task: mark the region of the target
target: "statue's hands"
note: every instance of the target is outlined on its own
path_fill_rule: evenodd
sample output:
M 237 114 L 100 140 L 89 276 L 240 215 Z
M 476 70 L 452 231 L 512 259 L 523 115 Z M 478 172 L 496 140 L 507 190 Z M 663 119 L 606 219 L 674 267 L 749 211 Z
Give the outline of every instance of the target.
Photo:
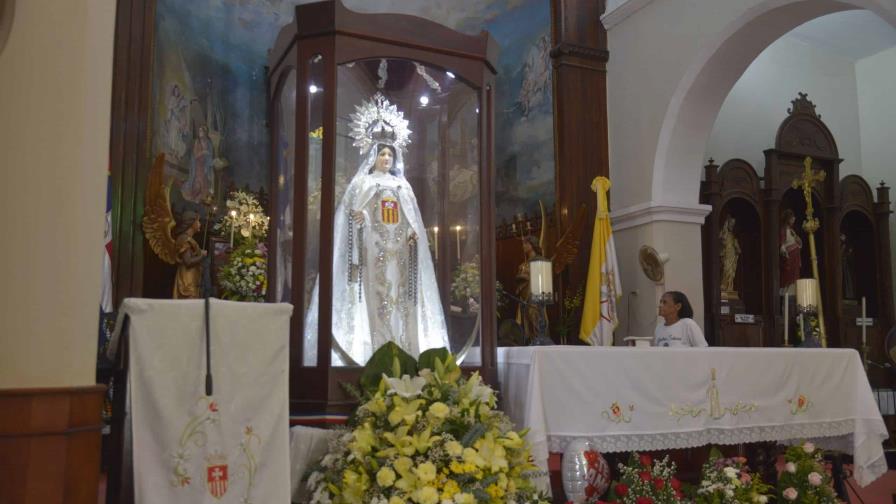
M 202 257 L 206 257 L 208 255 L 208 251 L 206 250 L 201 250 L 201 255 Z
M 363 223 L 364 221 L 364 216 L 363 212 L 355 210 L 351 212 L 352 219 L 355 224 L 359 225 Z
M 416 242 L 419 238 L 419 237 L 416 232 L 412 231 L 411 232 L 408 237 L 408 243 Z

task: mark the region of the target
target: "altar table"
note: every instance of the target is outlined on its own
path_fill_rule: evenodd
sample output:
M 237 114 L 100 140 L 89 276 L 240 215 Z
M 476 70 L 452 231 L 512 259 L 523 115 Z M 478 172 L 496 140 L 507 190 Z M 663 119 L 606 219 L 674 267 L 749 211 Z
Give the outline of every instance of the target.
M 528 437 L 536 463 L 546 472 L 549 452 L 563 452 L 569 442 L 577 438 L 590 438 L 602 452 L 649 451 L 695 447 L 710 444 L 725 445 L 769 441 L 791 442 L 810 439 L 823 448 L 840 450 L 854 455 L 855 479 L 865 487 L 888 470 L 881 443 L 889 436 L 856 351 L 851 349 L 704 348 L 656 348 L 551 346 L 498 348 L 498 369 L 502 407 L 519 428 L 529 428 Z

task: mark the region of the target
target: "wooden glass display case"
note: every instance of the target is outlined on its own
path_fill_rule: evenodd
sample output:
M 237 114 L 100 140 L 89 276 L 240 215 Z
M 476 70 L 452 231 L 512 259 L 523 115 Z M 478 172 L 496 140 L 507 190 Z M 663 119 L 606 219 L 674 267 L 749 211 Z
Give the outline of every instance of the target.
M 478 369 L 487 381 L 495 381 L 495 309 L 493 129 L 492 113 L 497 46 L 490 34 L 465 35 L 425 19 L 395 14 L 363 14 L 350 11 L 337 0 L 296 6 L 295 20 L 281 30 L 269 55 L 268 83 L 272 146 L 272 207 L 269 300 L 295 305 L 291 328 L 291 409 L 294 414 L 345 413 L 353 403 L 338 384 L 356 382 L 365 359 L 386 340 L 395 341 L 412 355 L 443 341 L 467 369 Z M 391 146 L 389 166 L 380 171 L 383 145 Z

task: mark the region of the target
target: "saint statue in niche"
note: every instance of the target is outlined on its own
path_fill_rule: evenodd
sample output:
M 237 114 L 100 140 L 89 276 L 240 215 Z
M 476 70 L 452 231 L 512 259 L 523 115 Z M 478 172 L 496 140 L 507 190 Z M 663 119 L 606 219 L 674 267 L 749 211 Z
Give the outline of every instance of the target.
M 741 249 L 734 232 L 735 218 L 729 215 L 723 225 L 720 234 L 720 240 L 721 248 L 720 252 L 721 260 L 721 291 L 723 299 L 738 299 L 738 294 L 734 290 L 734 281 L 736 274 L 739 257 L 741 253 Z
M 855 263 L 854 249 L 849 243 L 848 239 L 845 233 L 840 233 L 840 240 L 841 263 L 842 275 L 842 293 L 843 299 L 855 300 L 857 297 L 855 285 L 855 277 L 854 273 Z
M 390 340 L 415 357 L 428 348 L 449 347 L 446 325 L 423 219 L 413 189 L 404 176 L 403 150 L 409 142 L 410 131 L 402 113 L 378 92 L 353 113 L 350 134 L 361 151 L 362 161 L 339 203 L 334 219 L 333 300 L 332 305 L 333 365 L 363 365 L 380 346 Z M 316 348 L 319 278 L 314 288 L 305 323 L 306 349 Z M 317 359 L 315 352 L 305 351 L 304 363 L 313 365 Z
M 797 234 L 794 228 L 796 219 L 792 209 L 785 209 L 781 215 L 780 228 L 780 292 L 782 295 L 786 292 L 792 291 L 791 287 L 800 276 L 801 266 L 801 258 L 802 240 Z

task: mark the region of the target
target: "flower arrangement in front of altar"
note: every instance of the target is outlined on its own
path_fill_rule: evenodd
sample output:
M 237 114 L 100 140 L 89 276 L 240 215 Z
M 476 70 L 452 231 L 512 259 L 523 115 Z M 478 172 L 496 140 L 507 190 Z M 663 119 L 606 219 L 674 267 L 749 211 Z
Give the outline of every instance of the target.
M 667 504 L 683 502 L 683 495 L 680 482 L 675 478 L 676 466 L 667 456 L 656 462 L 650 455 L 633 452 L 630 457 L 628 464 L 619 464 L 620 479 L 610 486 L 610 491 L 606 502 L 618 504 Z
M 724 458 L 718 450 L 713 447 L 708 461 L 702 467 L 701 480 L 694 497 L 694 504 L 726 504 L 755 503 L 764 504 L 768 502 L 771 497 L 769 493 L 774 488 L 762 482 L 760 475 L 751 473 L 746 465 L 746 459 L 742 457 Z
M 822 450 L 816 448 L 812 442 L 806 442 L 801 445 L 789 447 L 786 452 L 784 469 L 778 477 L 778 502 L 792 502 L 818 504 L 833 504 L 838 502 L 831 485 L 831 479 L 824 466 Z
M 255 195 L 250 192 L 241 190 L 235 190 L 230 193 L 226 202 L 226 212 L 215 224 L 213 230 L 217 235 L 223 238 L 229 237 L 231 247 L 238 246 L 248 241 L 263 241 L 266 237 L 269 224 L 269 218 Z
M 451 295 L 452 303 L 462 308 L 471 312 L 477 312 L 481 296 L 481 288 L 480 284 L 481 280 L 479 260 L 478 255 L 470 261 L 462 263 L 454 270 L 451 286 Z
M 231 192 L 226 204 L 227 212 L 215 225 L 214 230 L 220 236 L 225 237 L 229 233 L 231 251 L 228 261 L 221 269 L 218 275 L 218 282 L 221 288 L 220 298 L 239 301 L 264 302 L 267 286 L 267 249 L 263 240 L 267 235 L 269 220 L 255 195 L 244 191 L 238 190 Z
M 375 352 L 360 379 L 368 400 L 359 407 L 350 422 L 351 430 L 333 439 L 326 455 L 308 477 L 307 485 L 312 494 L 311 504 L 346 504 L 361 503 L 384 504 L 416 503 L 420 504 L 541 503 L 547 501 L 537 493 L 529 477 L 537 469 L 531 462 L 524 432 L 515 431 L 506 415 L 495 409 L 496 399 L 494 391 L 483 383 L 477 372 L 466 379 L 446 349 L 429 350 L 421 354 L 419 364 L 391 342 Z M 391 361 L 391 370 L 385 373 L 381 370 Z

